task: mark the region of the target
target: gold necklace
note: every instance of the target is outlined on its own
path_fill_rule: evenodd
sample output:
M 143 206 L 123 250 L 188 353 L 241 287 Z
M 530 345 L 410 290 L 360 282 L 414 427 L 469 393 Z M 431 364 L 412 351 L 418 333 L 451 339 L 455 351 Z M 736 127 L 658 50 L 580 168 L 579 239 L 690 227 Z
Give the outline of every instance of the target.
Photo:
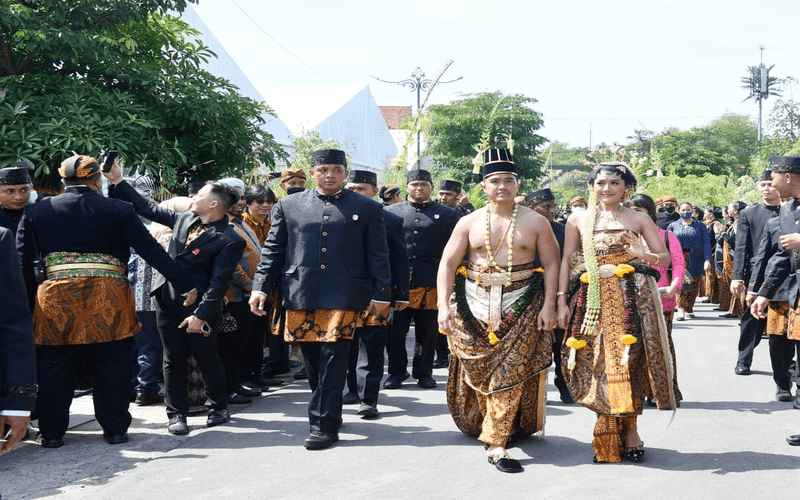
M 515 235 L 515 230 L 518 211 L 518 204 L 515 203 L 512 213 L 510 222 L 504 235 L 507 242 L 507 258 L 506 281 L 506 286 L 511 285 L 511 280 L 513 264 L 513 243 Z M 485 233 L 484 238 L 487 251 L 487 269 L 493 269 L 502 272 L 502 268 L 498 264 L 495 258 L 496 254 L 491 243 L 491 204 L 488 204 L 486 210 Z M 503 236 L 498 244 L 498 252 L 499 250 L 499 243 L 502 242 Z

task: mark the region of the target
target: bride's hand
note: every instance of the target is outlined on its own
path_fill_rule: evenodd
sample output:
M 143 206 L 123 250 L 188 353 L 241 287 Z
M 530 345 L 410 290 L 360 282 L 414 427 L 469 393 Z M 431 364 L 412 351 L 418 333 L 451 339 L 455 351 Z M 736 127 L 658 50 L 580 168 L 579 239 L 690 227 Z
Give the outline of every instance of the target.
M 640 238 L 633 234 L 625 232 L 622 236 L 622 240 L 626 247 L 629 253 L 634 257 L 640 259 L 644 257 L 647 252 L 647 250 L 642 243 Z

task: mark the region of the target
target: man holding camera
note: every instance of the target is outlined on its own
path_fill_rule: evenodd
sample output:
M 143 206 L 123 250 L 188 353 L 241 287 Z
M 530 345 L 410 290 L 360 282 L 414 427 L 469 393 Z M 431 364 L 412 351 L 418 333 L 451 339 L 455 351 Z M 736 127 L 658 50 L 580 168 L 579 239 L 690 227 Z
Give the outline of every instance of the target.
M 94 157 L 75 155 L 63 161 L 58 171 L 66 186 L 64 194 L 45 199 L 26 209 L 18 229 L 18 247 L 22 256 L 23 272 L 30 277 L 27 283 L 37 283 L 33 316 L 35 342 L 37 346 L 37 376 L 39 383 L 37 410 L 43 448 L 57 448 L 62 446 L 69 419 L 69 410 L 79 369 L 88 365 L 94 374 L 94 405 L 96 417 L 109 444 L 126 443 L 131 416 L 128 412 L 130 389 L 133 337 L 141 328 L 136 316 L 133 296 L 127 278 L 127 266 L 131 247 L 184 293 L 191 288 L 174 263 L 148 232 L 129 204 L 102 196 L 100 167 Z

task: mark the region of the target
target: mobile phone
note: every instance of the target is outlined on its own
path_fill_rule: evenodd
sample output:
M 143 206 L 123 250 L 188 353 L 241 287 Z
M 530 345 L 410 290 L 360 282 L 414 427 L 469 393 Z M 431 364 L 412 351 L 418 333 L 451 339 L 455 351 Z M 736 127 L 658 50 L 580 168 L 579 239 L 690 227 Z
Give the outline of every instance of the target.
M 105 155 L 101 168 L 104 173 L 108 173 L 111 169 L 115 160 L 119 157 L 119 151 L 111 150 Z

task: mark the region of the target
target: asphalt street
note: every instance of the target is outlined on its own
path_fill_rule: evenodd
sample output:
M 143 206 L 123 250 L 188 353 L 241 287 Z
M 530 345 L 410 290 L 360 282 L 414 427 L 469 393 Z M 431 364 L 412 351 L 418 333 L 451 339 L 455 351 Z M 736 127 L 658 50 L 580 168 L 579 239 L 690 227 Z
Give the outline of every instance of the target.
M 444 392 L 446 370 L 437 370 L 438 390 L 424 390 L 411 383 L 400 390 L 382 392 L 380 421 L 360 421 L 355 406 L 346 406 L 340 443 L 327 451 L 307 452 L 301 445 L 307 433 L 306 405 L 310 393 L 305 382 L 295 382 L 266 394 L 249 406 L 238 407 L 230 425 L 205 430 L 203 417 L 190 417 L 191 435 L 182 438 L 167 434 L 163 407 L 130 407 L 134 417 L 128 445 L 111 446 L 102 441 L 100 428 L 91 417 L 91 397 L 77 398 L 72 409 L 75 426 L 67 434 L 65 447 L 50 451 L 29 443 L 0 459 L 0 492 L 3 500 L 55 496 L 67 498 L 150 499 L 399 498 L 525 498 L 532 499 L 612 498 L 685 499 L 793 499 L 800 486 L 800 449 L 787 446 L 785 436 L 800 432 L 800 410 L 775 401 L 766 340 L 757 349 L 751 376 L 734 375 L 738 329 L 736 321 L 719 319 L 709 306 L 700 306 L 697 319 L 674 325 L 679 381 L 685 400 L 676 413 L 647 409 L 638 422 L 647 451 L 644 464 L 592 464 L 590 441 L 595 415 L 581 407 L 561 404 L 553 385 L 549 384 L 546 435 L 533 438 L 510 450 L 525 466 L 524 474 L 503 475 L 487 463 L 481 444 L 457 431 L 449 415 Z

